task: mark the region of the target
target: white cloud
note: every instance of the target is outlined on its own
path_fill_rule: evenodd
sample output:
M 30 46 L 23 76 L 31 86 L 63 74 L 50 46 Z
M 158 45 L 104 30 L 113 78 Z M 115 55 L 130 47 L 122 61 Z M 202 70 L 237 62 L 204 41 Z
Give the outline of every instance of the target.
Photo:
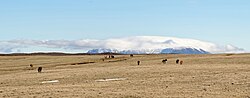
M 198 40 L 181 38 L 170 37 L 152 36 L 136 36 L 134 37 L 114 38 L 103 40 L 81 39 L 83 40 L 18 40 L 0 41 L 0 52 L 5 53 L 17 52 L 17 50 L 24 49 L 30 50 L 29 48 L 36 47 L 40 47 L 52 49 L 51 51 L 53 51 L 53 49 L 72 50 L 86 51 L 90 49 L 101 48 L 108 48 L 122 50 L 130 50 L 151 49 L 155 49 L 176 48 L 184 47 L 195 48 L 199 48 L 212 53 L 239 53 L 244 52 L 244 50 L 240 48 L 230 45 L 223 46 L 208 42 Z M 30 49 L 36 51 L 44 51 L 37 48 L 35 49 Z

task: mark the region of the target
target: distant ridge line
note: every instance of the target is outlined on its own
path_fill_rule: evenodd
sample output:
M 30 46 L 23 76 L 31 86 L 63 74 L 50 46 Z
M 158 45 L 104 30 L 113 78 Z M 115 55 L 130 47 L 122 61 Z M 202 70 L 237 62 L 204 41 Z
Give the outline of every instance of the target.
M 72 56 L 76 55 L 74 56 L 81 55 L 128 55 L 130 54 L 115 53 L 13 53 L 9 54 L 0 54 L 0 56 Z M 134 54 L 137 55 L 152 55 L 167 54 L 182 54 L 180 53 L 160 53 L 158 54 Z
M 0 54 L 0 56 L 34 56 L 39 55 L 54 56 L 64 56 L 79 55 L 122 55 L 124 54 L 114 53 L 93 53 L 95 54 L 91 53 L 64 53 L 56 52 L 46 53 L 40 52 L 38 53 L 18 53 L 4 54 Z

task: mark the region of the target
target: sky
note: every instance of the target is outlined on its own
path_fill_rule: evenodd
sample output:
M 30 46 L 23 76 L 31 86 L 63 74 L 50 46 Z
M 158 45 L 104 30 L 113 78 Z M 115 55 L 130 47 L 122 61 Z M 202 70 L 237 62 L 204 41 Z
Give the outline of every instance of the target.
M 159 36 L 185 38 L 195 39 L 214 43 L 222 45 L 233 45 L 248 51 L 250 50 L 250 45 L 248 45 L 250 33 L 250 0 L 1 0 L 0 3 L 0 51 L 1 53 L 1 46 L 7 53 L 9 48 L 16 49 L 15 52 L 19 51 L 20 45 L 16 45 L 13 41 L 18 40 L 40 41 L 49 40 L 61 40 L 72 41 L 85 39 L 102 40 L 107 40 L 111 38 L 118 38 L 138 36 Z M 46 47 L 33 45 L 29 44 L 29 48 L 24 51 L 44 50 L 50 50 L 54 47 Z

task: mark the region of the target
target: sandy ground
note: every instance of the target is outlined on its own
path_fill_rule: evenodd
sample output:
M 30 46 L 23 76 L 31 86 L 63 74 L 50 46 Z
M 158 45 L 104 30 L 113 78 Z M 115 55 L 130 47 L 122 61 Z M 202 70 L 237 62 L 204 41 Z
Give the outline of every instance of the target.
M 0 97 L 39 98 L 60 98 L 64 97 L 93 98 L 97 97 L 102 98 L 110 98 L 114 97 L 123 98 L 180 98 L 184 97 L 203 98 L 250 98 L 250 54 L 238 54 L 200 55 L 178 55 L 171 54 L 167 55 L 134 55 L 134 57 L 129 57 L 129 55 L 115 55 L 115 58 L 102 60 L 105 55 L 93 55 L 71 56 L 0 56 Z M 175 64 L 177 58 L 184 61 L 183 65 Z M 36 72 L 38 67 L 44 67 L 41 73 Z M 169 60 L 164 65 L 161 61 L 166 58 Z M 137 65 L 137 60 L 141 60 L 141 64 Z M 34 64 L 33 69 L 28 65 Z

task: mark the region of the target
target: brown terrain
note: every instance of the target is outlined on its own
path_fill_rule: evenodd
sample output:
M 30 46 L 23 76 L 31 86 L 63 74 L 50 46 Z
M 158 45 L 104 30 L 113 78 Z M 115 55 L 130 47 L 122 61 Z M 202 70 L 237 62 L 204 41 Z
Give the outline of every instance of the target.
M 166 54 L 158 55 L 135 55 L 131 57 L 128 55 L 114 55 L 116 58 L 108 58 L 104 59 L 104 54 L 102 55 L 24 55 L 0 56 L 0 97 L 23 98 L 51 98 L 74 97 L 82 98 L 86 97 L 91 98 L 110 98 L 114 97 L 119 98 L 173 98 L 191 97 L 196 98 L 250 98 L 250 54 L 219 54 L 197 55 Z M 176 59 L 179 59 L 183 61 L 182 65 L 175 63 Z M 42 72 L 38 73 L 37 68 L 42 66 Z M 162 63 L 162 59 L 167 59 L 166 64 Z M 140 61 L 140 65 L 137 65 L 137 61 Z M 29 67 L 31 63 L 34 67 Z

